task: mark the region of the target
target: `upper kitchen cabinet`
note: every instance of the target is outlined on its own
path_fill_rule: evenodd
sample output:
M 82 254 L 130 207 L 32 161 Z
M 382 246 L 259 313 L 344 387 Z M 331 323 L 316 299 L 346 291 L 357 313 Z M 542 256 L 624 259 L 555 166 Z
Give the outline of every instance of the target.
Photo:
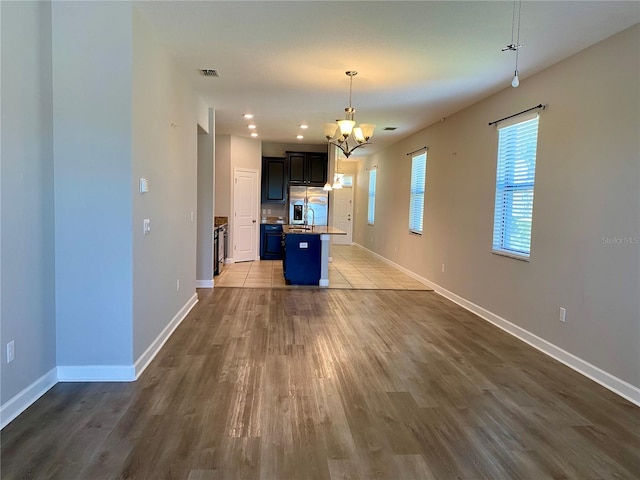
M 324 186 L 327 180 L 328 162 L 328 157 L 326 153 L 308 152 L 287 152 L 287 160 L 289 171 L 289 184 L 297 185 L 320 186 Z
M 263 157 L 262 162 L 262 203 L 275 203 L 284 204 L 286 200 L 287 182 L 287 158 Z

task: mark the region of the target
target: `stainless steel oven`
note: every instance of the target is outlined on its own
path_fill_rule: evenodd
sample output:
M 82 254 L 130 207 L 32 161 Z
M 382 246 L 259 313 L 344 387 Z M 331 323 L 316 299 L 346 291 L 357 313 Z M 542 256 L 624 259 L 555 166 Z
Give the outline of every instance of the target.
M 214 235 L 213 233 L 214 240 L 213 257 L 214 261 L 213 270 L 214 276 L 218 275 L 222 272 L 227 255 L 227 225 L 225 224 L 219 226 L 214 229 Z
M 228 226 L 226 224 L 219 227 L 219 250 L 217 258 L 218 268 L 219 274 L 223 270 L 226 259 L 228 255 L 227 238 L 227 230 Z

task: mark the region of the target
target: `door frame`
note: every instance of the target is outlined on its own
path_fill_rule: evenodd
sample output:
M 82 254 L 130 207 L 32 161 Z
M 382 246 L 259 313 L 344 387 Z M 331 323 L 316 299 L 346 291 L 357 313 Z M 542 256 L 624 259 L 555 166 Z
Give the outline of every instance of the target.
M 255 196 L 256 202 L 254 206 L 256 220 L 254 225 L 255 231 L 255 237 L 256 241 L 254 245 L 256 255 L 253 260 L 259 260 L 259 245 L 260 233 L 259 228 L 260 224 L 257 220 L 259 215 L 261 205 L 260 188 L 260 170 L 241 167 L 234 167 L 232 175 L 231 204 L 231 212 L 232 212 L 230 220 L 231 228 L 231 236 L 229 244 L 232 246 L 231 250 L 231 255 L 235 255 L 237 228 L 235 202 L 236 186 L 236 182 L 239 172 L 252 173 L 256 175 L 256 187 Z M 236 263 L 233 256 L 227 259 L 227 263 Z
M 350 190 L 351 194 L 350 198 L 352 211 L 351 214 L 351 220 L 349 223 L 351 231 L 350 234 L 351 241 L 347 244 L 352 245 L 353 243 L 353 237 L 354 199 L 355 193 L 353 185 L 352 187 L 344 187 L 340 190 Z M 332 212 L 332 225 L 336 227 L 336 219 L 337 201 L 335 198 L 337 191 L 333 192 L 334 197 L 332 200 L 333 205 Z M 334 236 L 334 240 L 338 239 L 338 236 Z M 332 245 L 336 242 L 332 241 Z

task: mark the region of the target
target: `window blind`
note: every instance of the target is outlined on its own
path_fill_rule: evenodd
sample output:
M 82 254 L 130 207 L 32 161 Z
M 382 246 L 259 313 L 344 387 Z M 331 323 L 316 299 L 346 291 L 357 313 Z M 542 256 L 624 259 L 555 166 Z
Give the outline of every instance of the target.
M 427 152 L 412 155 L 412 165 L 410 191 L 409 214 L 409 231 L 413 233 L 421 234 L 423 230 L 424 202 L 426 175 L 426 164 Z
M 493 251 L 497 253 L 503 253 L 526 258 L 530 256 L 531 233 L 534 193 L 536 156 L 538 129 L 538 118 L 537 113 L 533 118 L 503 126 L 498 125 L 498 149 L 493 239 Z
M 374 224 L 375 214 L 375 206 L 376 186 L 376 182 L 377 170 L 374 168 L 369 171 L 369 185 L 368 208 L 368 223 L 372 225 Z

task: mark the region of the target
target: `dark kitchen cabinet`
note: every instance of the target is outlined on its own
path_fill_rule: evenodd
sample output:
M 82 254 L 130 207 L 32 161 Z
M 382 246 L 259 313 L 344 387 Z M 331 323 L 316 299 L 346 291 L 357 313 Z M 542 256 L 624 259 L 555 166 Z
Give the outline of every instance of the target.
M 287 182 L 287 158 L 263 157 L 262 162 L 262 203 L 275 203 L 284 204 L 286 200 Z
M 310 234 L 285 234 L 284 248 L 283 271 L 286 283 L 293 285 L 318 285 L 321 277 L 321 244 L 320 235 Z
M 278 260 L 282 259 L 282 225 L 276 224 L 261 224 L 260 251 L 260 258 L 264 260 Z
M 296 185 L 319 186 L 324 186 L 327 180 L 328 164 L 328 157 L 326 153 L 304 152 L 287 152 L 287 158 L 289 178 L 289 184 Z

